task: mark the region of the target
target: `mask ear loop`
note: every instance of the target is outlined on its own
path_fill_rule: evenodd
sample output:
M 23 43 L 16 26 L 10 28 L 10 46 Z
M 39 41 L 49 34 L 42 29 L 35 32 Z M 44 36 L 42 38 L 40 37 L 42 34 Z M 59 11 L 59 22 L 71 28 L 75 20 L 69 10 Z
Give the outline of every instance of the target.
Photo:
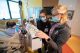
M 59 24 L 62 19 L 62 13 L 61 15 L 61 19 L 60 17 Z
M 59 24 L 62 19 L 62 16 L 59 21 Z

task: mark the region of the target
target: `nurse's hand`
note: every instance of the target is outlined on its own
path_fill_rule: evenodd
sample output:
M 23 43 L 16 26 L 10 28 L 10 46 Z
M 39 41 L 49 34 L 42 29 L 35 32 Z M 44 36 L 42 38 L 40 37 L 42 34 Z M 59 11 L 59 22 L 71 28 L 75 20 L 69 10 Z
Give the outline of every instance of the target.
M 36 36 L 43 39 L 48 40 L 46 39 L 50 38 L 48 35 L 41 31 L 40 31 L 36 33 Z

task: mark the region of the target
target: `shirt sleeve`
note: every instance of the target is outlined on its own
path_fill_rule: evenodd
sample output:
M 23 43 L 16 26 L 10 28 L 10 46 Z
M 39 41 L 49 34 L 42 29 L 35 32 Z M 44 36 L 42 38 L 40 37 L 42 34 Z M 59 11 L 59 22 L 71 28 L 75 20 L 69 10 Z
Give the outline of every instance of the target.
M 60 30 L 58 34 L 57 34 L 53 40 L 52 36 L 49 42 L 48 41 L 49 45 L 50 46 L 56 50 L 60 47 L 58 46 L 62 46 L 65 42 L 66 43 L 70 36 L 70 30 L 67 28 Z M 54 36 L 54 34 L 51 35 Z

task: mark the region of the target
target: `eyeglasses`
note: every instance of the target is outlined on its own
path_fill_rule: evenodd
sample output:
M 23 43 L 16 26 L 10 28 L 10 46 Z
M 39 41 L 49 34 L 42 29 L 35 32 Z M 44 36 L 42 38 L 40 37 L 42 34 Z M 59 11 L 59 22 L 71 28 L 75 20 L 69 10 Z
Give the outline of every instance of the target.
M 51 16 L 63 15 L 65 14 L 62 13 L 56 13 L 53 15 Z

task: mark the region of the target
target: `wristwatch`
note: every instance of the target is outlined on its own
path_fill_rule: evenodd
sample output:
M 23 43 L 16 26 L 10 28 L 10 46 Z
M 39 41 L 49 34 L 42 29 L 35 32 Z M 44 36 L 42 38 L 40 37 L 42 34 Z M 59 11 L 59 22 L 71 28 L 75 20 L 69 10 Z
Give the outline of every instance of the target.
M 50 39 L 50 38 L 48 38 L 47 40 L 49 43 Z

